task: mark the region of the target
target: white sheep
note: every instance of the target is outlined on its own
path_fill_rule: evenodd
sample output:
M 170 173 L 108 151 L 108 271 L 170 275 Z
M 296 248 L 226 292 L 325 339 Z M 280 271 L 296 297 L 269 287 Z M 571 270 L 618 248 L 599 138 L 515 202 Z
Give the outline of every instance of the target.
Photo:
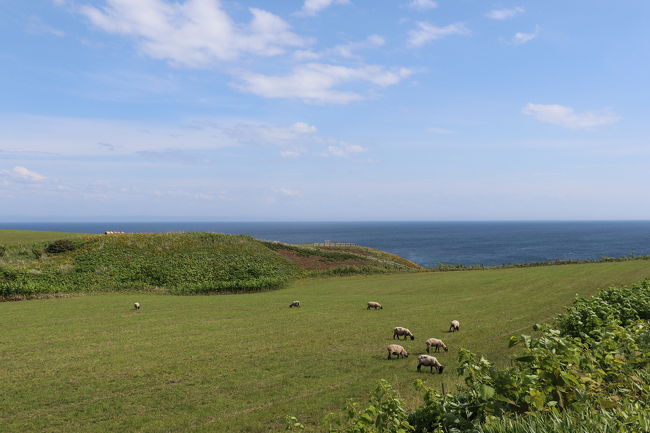
M 439 352 L 440 348 L 441 348 L 446 352 L 448 352 L 448 348 L 442 340 L 434 338 L 429 338 L 431 339 L 426 340 L 426 349 L 427 353 L 430 353 L 430 349 L 431 347 L 435 347 L 435 352 Z
M 134 305 L 134 309 L 137 310 L 138 310 L 142 307 L 141 306 L 139 302 L 136 302 L 132 305 Z
M 412 340 L 414 340 L 414 336 L 409 329 L 401 327 L 396 327 L 394 328 L 393 339 L 397 338 L 398 340 L 400 336 L 404 336 L 405 341 L 408 335 Z
M 419 363 L 417 367 L 417 371 L 420 372 L 421 370 L 421 366 L 430 366 L 431 370 L 430 370 L 432 374 L 434 366 L 438 370 L 439 374 L 442 374 L 444 367 L 435 357 L 428 355 L 423 354 L 418 356 Z
M 301 306 L 300 301 L 294 300 L 296 301 L 291 302 L 291 305 L 290 303 L 289 308 L 298 307 L 300 307 Z
M 367 303 L 367 308 L 368 310 L 372 308 L 376 310 L 377 309 L 383 309 L 383 307 L 381 304 L 377 302 L 372 301 Z
M 388 355 L 387 359 L 391 359 L 393 355 L 397 355 L 398 358 L 407 358 L 409 354 L 408 353 L 401 345 L 393 344 L 392 344 L 387 347 Z
M 449 332 L 459 331 L 460 327 L 460 324 L 458 320 L 452 320 L 450 324 L 450 330 Z

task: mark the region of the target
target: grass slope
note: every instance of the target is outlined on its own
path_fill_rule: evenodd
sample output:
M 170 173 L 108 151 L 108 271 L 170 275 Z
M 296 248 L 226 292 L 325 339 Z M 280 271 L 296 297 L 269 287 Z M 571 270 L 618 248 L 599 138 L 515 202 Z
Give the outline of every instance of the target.
M 150 234 L 90 235 L 73 240 L 75 248 L 70 251 L 49 254 L 43 239 L 50 235 L 42 235 L 40 243 L 29 246 L 23 245 L 9 246 L 0 259 L 0 296 L 9 299 L 47 294 L 92 291 L 160 291 L 183 294 L 256 291 L 281 287 L 291 279 L 309 272 L 340 274 L 388 272 L 416 269 L 421 267 L 401 259 L 389 259 L 387 254 L 374 250 L 359 248 L 359 252 L 326 250 L 259 241 L 249 236 L 208 233 L 180 233 Z
M 390 380 L 412 406 L 417 403 L 411 383 L 419 377 L 436 386 L 443 380 L 450 387 L 455 379 L 455 351 L 462 346 L 505 363 L 508 335 L 530 330 L 530 325 L 554 316 L 573 300 L 575 294 L 590 295 L 599 287 L 636 281 L 650 275 L 650 261 L 623 262 L 444 273 L 411 273 L 300 280 L 281 290 L 246 295 L 177 297 L 152 294 L 112 294 L 0 304 L 0 384 L 0 432 L 113 432 L 117 431 L 262 432 L 283 430 L 283 416 L 293 414 L 313 429 L 327 412 L 340 409 L 346 397 L 365 397 L 381 377 Z M 416 374 L 416 355 L 423 352 L 425 338 L 443 337 L 451 351 L 438 357 L 448 369 L 443 375 Z M 413 354 L 407 360 L 385 360 L 393 326 L 407 326 L 414 332 L 417 340 L 402 343 Z M 364 304 L 371 299 L 384 303 L 384 310 L 367 311 Z M 447 334 L 449 319 L 461 320 L 461 332 Z M 302 309 L 288 309 L 288 303 L 294 299 L 302 300 Z M 136 300 L 144 306 L 137 313 L 130 308 Z
M 72 233 L 56 232 L 38 231 L 14 230 L 0 229 L 0 245 L 11 246 L 26 244 L 47 242 L 62 239 L 73 239 L 82 237 L 88 235 L 81 233 Z

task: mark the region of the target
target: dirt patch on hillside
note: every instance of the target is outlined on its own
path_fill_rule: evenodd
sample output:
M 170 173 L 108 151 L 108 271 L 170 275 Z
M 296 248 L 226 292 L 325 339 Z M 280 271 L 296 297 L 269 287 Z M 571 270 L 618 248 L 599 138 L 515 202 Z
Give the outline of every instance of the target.
M 329 260 L 317 255 L 299 255 L 296 251 L 285 249 L 277 249 L 276 252 L 293 263 L 294 263 L 304 269 L 311 270 L 325 270 L 345 266 L 354 266 L 358 267 L 371 265 L 365 260 L 361 259 L 349 259 L 333 261 Z

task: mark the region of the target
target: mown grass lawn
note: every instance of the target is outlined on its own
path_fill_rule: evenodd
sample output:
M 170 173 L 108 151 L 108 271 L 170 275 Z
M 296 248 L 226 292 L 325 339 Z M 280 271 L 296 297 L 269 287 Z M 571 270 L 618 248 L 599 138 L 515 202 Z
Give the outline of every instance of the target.
M 410 405 L 419 401 L 412 385 L 416 378 L 451 387 L 455 380 L 456 350 L 462 346 L 506 364 L 508 336 L 528 331 L 533 323 L 551 318 L 571 302 L 576 294 L 588 295 L 607 285 L 635 282 L 650 275 L 650 261 L 621 262 L 496 270 L 321 278 L 299 281 L 282 290 L 255 294 L 187 297 L 147 294 L 95 294 L 68 298 L 0 303 L 0 432 L 228 432 L 263 432 L 283 430 L 285 415 L 295 415 L 312 430 L 327 412 L 339 410 L 347 397 L 364 398 L 382 377 L 394 385 Z M 416 354 L 423 353 L 425 338 L 441 337 L 451 349 L 438 357 L 448 367 L 443 375 L 416 374 Z M 385 347 L 392 342 L 392 327 L 405 326 L 414 332 L 416 339 L 402 343 L 413 354 L 408 359 L 387 361 Z M 461 320 L 461 332 L 451 334 L 447 332 L 450 319 Z M 384 310 L 366 311 L 368 300 L 382 301 Z M 302 302 L 302 309 L 288 309 L 289 302 L 297 298 Z M 143 304 L 140 311 L 131 310 L 135 300 Z

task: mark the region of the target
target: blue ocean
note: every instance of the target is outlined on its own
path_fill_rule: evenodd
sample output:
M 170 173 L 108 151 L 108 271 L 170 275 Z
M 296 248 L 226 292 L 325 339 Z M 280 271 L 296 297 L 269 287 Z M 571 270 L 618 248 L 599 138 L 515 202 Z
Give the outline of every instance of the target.
M 176 232 L 201 231 L 251 235 L 256 238 L 291 243 L 312 243 L 325 241 L 350 242 L 387 251 L 399 255 L 424 266 L 435 266 L 440 263 L 450 263 L 468 265 L 496 265 L 557 260 L 578 260 L 650 254 L 650 221 L 605 221 L 601 222 L 240 222 L 150 222 L 72 223 L 0 223 L 0 228 L 73 232 L 102 233 L 107 230 L 131 232 Z

